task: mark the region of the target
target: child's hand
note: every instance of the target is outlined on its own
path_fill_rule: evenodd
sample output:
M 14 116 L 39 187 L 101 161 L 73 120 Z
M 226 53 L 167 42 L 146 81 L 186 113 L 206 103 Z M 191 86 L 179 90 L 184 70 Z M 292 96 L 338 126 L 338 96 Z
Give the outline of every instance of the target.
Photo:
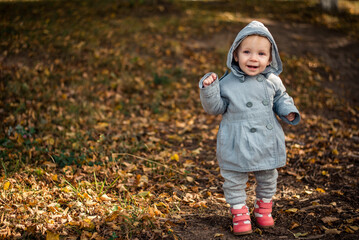
M 293 111 L 292 113 L 288 114 L 286 117 L 289 121 L 293 121 L 295 119 L 296 115 Z
M 213 73 L 203 81 L 203 86 L 206 87 L 212 84 L 217 78 L 216 74 Z

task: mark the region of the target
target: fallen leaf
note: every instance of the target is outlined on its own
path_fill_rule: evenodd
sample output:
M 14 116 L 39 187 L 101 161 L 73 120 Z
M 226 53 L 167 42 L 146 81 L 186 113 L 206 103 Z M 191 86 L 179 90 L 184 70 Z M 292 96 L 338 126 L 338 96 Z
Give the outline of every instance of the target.
M 294 234 L 293 234 L 295 238 L 307 236 L 309 233 L 310 232 L 306 232 L 304 233 L 299 232 Z
M 48 231 L 46 235 L 46 240 L 59 240 L 60 238 L 59 239 L 59 234 L 56 234 Z
M 192 177 L 188 176 L 186 178 L 188 182 L 193 182 L 194 180 Z
M 316 191 L 321 193 L 325 193 L 325 190 L 321 188 L 316 188 Z
M 7 181 L 7 183 L 6 181 L 3 187 L 4 190 L 8 190 L 11 184 L 11 183 Z
M 297 222 L 292 222 L 290 229 L 291 229 L 291 230 L 300 226 L 301 225 Z
M 340 230 L 334 229 L 326 229 L 325 232 L 325 234 L 339 234 L 342 232 Z
M 110 201 L 113 199 L 109 197 L 105 194 L 104 194 L 99 198 L 103 201 Z
M 296 208 L 291 208 L 284 211 L 287 212 L 295 213 L 299 210 Z
M 55 174 L 51 176 L 51 179 L 54 181 L 58 181 L 58 176 L 59 175 Z
M 106 128 L 110 125 L 106 122 L 99 122 L 96 126 L 95 124 L 95 129 L 99 130 L 102 129 Z
M 340 219 L 336 217 L 332 217 L 329 216 L 321 218 L 321 220 L 325 223 L 334 222 L 340 220 Z
M 179 161 L 179 157 L 177 153 L 175 155 L 174 153 L 171 157 L 171 160 L 174 160 L 178 162 Z
M 215 239 L 217 237 L 223 237 L 225 235 L 221 233 L 215 233 L 214 235 Z

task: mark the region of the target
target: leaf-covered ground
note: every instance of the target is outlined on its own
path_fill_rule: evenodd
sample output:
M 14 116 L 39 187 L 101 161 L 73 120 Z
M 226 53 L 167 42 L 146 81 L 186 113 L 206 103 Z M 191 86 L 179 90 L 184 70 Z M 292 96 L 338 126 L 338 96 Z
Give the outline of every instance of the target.
M 42 2 L 0 3 L 0 164 L 0 238 L 43 239 L 238 239 L 231 232 L 231 220 L 221 187 L 223 183 L 215 157 L 215 141 L 220 117 L 208 116 L 201 108 L 197 86 L 199 78 L 208 71 L 224 72 L 227 51 L 236 33 L 252 19 L 263 19 L 278 42 L 285 68 L 281 77 L 302 113 L 303 120 L 299 126 L 285 126 L 289 164 L 281 169 L 275 203 L 276 228 L 265 230 L 254 227 L 254 233 L 241 239 L 357 239 L 359 234 L 358 173 L 359 148 L 357 79 L 359 75 L 358 22 L 358 2 L 338 1 L 349 10 L 333 14 L 321 12 L 315 4 L 307 1 L 242 1 L 193 2 L 133 1 L 46 1 Z M 255 181 L 251 174 L 248 186 L 248 205 L 253 206 Z

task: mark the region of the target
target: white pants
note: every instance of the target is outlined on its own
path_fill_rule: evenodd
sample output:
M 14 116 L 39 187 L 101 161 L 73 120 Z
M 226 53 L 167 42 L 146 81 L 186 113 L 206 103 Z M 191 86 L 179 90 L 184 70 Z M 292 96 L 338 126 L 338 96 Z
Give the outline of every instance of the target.
M 226 200 L 231 206 L 238 204 L 245 204 L 247 196 L 245 191 L 248 178 L 248 173 L 244 172 L 240 172 L 221 169 L 221 174 L 225 180 L 223 187 L 224 192 Z M 264 198 L 271 199 L 274 195 L 276 193 L 278 172 L 275 168 L 271 170 L 267 170 L 254 172 L 257 184 L 256 189 L 256 198 L 260 199 Z

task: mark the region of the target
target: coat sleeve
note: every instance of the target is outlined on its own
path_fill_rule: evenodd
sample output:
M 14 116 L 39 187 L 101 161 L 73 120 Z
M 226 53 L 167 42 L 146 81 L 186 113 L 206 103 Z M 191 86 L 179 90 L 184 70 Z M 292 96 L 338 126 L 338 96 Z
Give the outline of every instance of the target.
M 209 86 L 205 87 L 203 86 L 203 82 L 212 72 L 205 74 L 201 79 L 199 83 L 200 92 L 200 96 L 201 102 L 203 107 L 206 112 L 213 115 L 217 115 L 225 113 L 226 110 L 228 105 L 228 100 L 222 97 L 220 93 L 220 81 L 217 75 L 217 79 Z
M 276 76 L 274 79 L 272 77 L 272 82 L 274 83 L 275 87 L 275 92 L 273 108 L 274 112 L 285 122 L 292 125 L 297 125 L 300 121 L 300 114 L 298 110 L 294 104 L 293 98 L 289 96 L 289 95 L 286 91 L 286 89 L 283 84 L 280 78 Z M 285 116 L 293 112 L 296 114 L 295 118 L 293 121 L 289 121 Z

